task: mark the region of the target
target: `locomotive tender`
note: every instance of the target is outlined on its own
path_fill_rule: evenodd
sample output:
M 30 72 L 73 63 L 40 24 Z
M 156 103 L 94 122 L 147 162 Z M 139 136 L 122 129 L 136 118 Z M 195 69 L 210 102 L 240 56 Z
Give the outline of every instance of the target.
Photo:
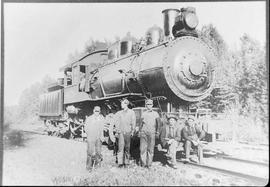
M 59 69 L 64 72 L 64 78 L 59 79 L 58 83 L 48 88 L 48 93 L 42 95 L 40 99 L 40 118 L 45 120 L 45 122 L 53 123 L 57 126 L 62 123 L 68 123 L 77 121 L 83 123 L 86 116 L 91 115 L 94 106 L 97 105 L 101 106 L 103 115 L 117 112 L 120 108 L 120 100 L 125 97 L 131 101 L 131 106 L 134 110 L 139 121 L 141 111 L 143 108 L 145 99 L 150 98 L 154 100 L 154 106 L 163 112 L 186 112 L 190 103 L 199 101 L 207 97 L 212 90 L 214 78 L 214 66 L 216 58 L 211 48 L 199 38 L 196 29 L 198 23 L 195 8 L 190 7 L 179 9 L 167 9 L 162 11 L 164 20 L 164 30 L 156 26 L 149 29 L 146 33 L 146 43 L 136 43 L 128 36 L 115 43 L 107 49 L 103 50 L 95 51 L 70 64 Z

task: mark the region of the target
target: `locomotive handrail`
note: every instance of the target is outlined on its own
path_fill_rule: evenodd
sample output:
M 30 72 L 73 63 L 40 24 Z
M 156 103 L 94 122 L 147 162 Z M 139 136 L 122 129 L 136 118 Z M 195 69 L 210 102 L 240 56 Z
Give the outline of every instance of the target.
M 156 48 L 161 47 L 159 46 L 165 45 L 165 47 L 168 42 L 169 44 L 169 41 L 165 41 L 165 42 L 159 44 L 159 45 L 147 48 L 145 48 L 141 51 L 139 52 L 131 53 L 130 55 L 122 57 L 122 58 L 120 57 L 116 59 L 112 59 L 107 61 L 112 61 L 108 63 L 101 66 L 98 67 L 101 68 L 110 64 L 112 64 L 124 59 L 128 58 L 134 55 L 138 55 L 139 57 L 138 53 L 141 54 L 148 51 L 153 49 Z
M 121 97 L 132 96 L 144 96 L 140 93 L 125 93 L 127 94 L 115 95 L 107 97 L 94 99 L 90 99 L 90 101 L 97 101 L 104 100 L 108 99 Z

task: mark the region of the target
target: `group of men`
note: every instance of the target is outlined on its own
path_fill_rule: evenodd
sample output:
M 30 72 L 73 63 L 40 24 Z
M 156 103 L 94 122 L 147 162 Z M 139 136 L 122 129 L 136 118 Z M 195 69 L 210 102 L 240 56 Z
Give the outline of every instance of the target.
M 200 162 L 202 158 L 202 145 L 200 140 L 205 137 L 205 132 L 194 123 L 194 117 L 190 116 L 185 120 L 185 124 L 178 123 L 176 116 L 172 115 L 167 116 L 168 123 L 163 124 L 159 114 L 153 110 L 153 100 L 148 99 L 145 103 L 146 111 L 142 113 L 140 126 L 136 126 L 136 119 L 135 112 L 131 109 L 128 108 L 129 102 L 126 98 L 121 103 L 122 110 L 116 113 L 114 119 L 116 134 L 115 134 L 118 140 L 117 162 L 119 167 L 129 166 L 130 162 L 130 146 L 132 136 L 136 135 L 137 133 L 140 140 L 140 163 L 142 167 L 150 168 L 152 164 L 154 153 L 155 142 L 156 138 L 160 139 L 161 146 L 167 150 L 167 156 L 169 164 L 172 168 L 176 168 L 176 152 L 181 142 L 184 142 L 185 157 L 185 161 L 194 161 L 190 156 L 190 152 L 191 148 L 196 148 Z M 100 115 L 101 109 L 99 106 L 95 106 L 92 115 L 87 118 L 85 124 L 85 131 L 87 135 L 87 159 L 86 166 L 88 170 L 91 170 L 95 164 L 99 164 L 102 160 L 101 145 L 104 140 L 103 127 L 105 120 L 101 113 Z

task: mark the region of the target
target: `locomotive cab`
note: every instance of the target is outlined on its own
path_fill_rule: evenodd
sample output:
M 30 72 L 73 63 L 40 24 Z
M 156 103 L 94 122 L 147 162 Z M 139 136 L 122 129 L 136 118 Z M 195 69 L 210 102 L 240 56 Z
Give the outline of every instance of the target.
M 64 72 L 64 85 L 67 86 L 72 85 L 72 69 L 71 68 L 67 68 Z

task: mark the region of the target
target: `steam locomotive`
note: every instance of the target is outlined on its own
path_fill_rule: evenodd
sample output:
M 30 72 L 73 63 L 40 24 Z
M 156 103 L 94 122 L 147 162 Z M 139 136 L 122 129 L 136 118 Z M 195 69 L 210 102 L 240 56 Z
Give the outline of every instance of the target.
M 154 106 L 159 112 L 164 113 L 176 112 L 179 113 L 187 112 L 191 103 L 199 101 L 207 97 L 212 90 L 214 78 L 214 66 L 216 59 L 214 52 L 208 45 L 198 38 L 198 34 L 196 30 L 198 23 L 198 19 L 195 8 L 191 7 L 177 9 L 166 9 L 162 11 L 164 22 L 164 26 L 163 30 L 155 25 L 147 30 L 145 40 L 138 43 L 128 36 L 116 42 L 105 50 L 98 50 L 86 55 L 78 60 L 63 67 L 59 70 L 64 72 L 64 78 L 58 79 L 58 82 L 48 88 L 48 93 L 43 94 L 40 99 L 40 111 L 39 115 L 44 121 L 47 126 L 52 125 L 54 129 L 49 132 L 56 135 L 68 133 L 67 137 L 83 136 L 83 123 L 86 117 L 92 114 L 93 107 L 97 105 L 101 106 L 102 114 L 106 116 L 108 120 L 108 124 L 107 129 L 112 129 L 109 122 L 115 112 L 120 111 L 120 103 L 121 99 L 126 98 L 131 102 L 130 106 L 135 111 L 138 124 L 141 114 L 144 109 L 144 103 L 147 98 L 151 98 L 154 102 Z

